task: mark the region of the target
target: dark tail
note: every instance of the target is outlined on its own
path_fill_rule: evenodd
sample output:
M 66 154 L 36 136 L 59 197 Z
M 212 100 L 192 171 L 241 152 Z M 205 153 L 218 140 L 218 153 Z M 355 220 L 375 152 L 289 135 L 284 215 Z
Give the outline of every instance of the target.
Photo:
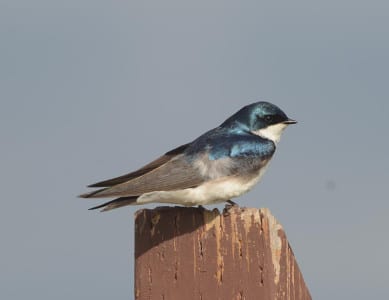
M 106 211 L 118 208 L 123 206 L 132 205 L 136 204 L 136 198 L 137 200 L 138 196 L 133 196 L 131 197 L 124 197 L 118 198 L 100 205 L 90 208 L 89 209 L 89 210 L 93 210 L 101 208 L 104 208 L 100 211 Z

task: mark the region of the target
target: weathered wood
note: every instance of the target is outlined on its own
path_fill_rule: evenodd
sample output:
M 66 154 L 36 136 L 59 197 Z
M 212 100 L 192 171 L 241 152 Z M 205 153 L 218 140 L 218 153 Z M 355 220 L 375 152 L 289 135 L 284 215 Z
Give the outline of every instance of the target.
M 162 207 L 151 210 L 143 209 L 136 213 L 135 226 L 135 299 L 142 300 L 199 299 L 203 300 L 254 299 L 312 299 L 308 291 L 282 227 L 270 213 L 269 209 L 241 208 L 235 206 L 221 213 L 216 209 L 210 211 L 202 208 Z

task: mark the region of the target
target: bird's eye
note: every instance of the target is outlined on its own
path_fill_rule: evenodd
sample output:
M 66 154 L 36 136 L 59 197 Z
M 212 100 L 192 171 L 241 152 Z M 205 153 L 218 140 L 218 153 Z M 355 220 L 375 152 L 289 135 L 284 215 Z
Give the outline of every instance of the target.
M 271 122 L 273 120 L 273 116 L 269 115 L 267 115 L 264 117 L 267 122 Z

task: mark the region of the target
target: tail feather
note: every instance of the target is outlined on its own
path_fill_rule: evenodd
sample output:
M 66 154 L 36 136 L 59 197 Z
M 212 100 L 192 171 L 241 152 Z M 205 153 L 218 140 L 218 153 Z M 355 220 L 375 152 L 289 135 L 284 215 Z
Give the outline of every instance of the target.
M 101 208 L 104 208 L 100 211 L 106 211 L 118 208 L 123 206 L 132 205 L 136 204 L 136 199 L 139 197 L 135 196 L 131 196 L 133 197 L 121 197 L 102 204 L 91 208 L 89 208 L 89 210 L 93 210 Z
M 99 193 L 104 191 L 108 189 L 109 188 L 103 188 L 101 189 L 100 189 L 90 192 L 79 195 L 78 197 L 83 198 L 94 198 L 99 197 L 98 195 Z

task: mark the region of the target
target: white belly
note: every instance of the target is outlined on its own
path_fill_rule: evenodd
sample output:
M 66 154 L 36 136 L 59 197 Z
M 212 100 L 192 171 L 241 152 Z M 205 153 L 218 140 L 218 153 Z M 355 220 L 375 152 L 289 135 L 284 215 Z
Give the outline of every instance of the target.
M 179 204 L 187 206 L 202 205 L 223 202 L 239 196 L 251 190 L 255 184 L 259 182 L 267 167 L 263 167 L 259 172 L 251 177 L 230 176 L 209 181 L 197 187 L 171 191 L 158 191 L 142 194 L 134 204 L 141 204 L 157 202 L 162 203 L 170 203 Z

